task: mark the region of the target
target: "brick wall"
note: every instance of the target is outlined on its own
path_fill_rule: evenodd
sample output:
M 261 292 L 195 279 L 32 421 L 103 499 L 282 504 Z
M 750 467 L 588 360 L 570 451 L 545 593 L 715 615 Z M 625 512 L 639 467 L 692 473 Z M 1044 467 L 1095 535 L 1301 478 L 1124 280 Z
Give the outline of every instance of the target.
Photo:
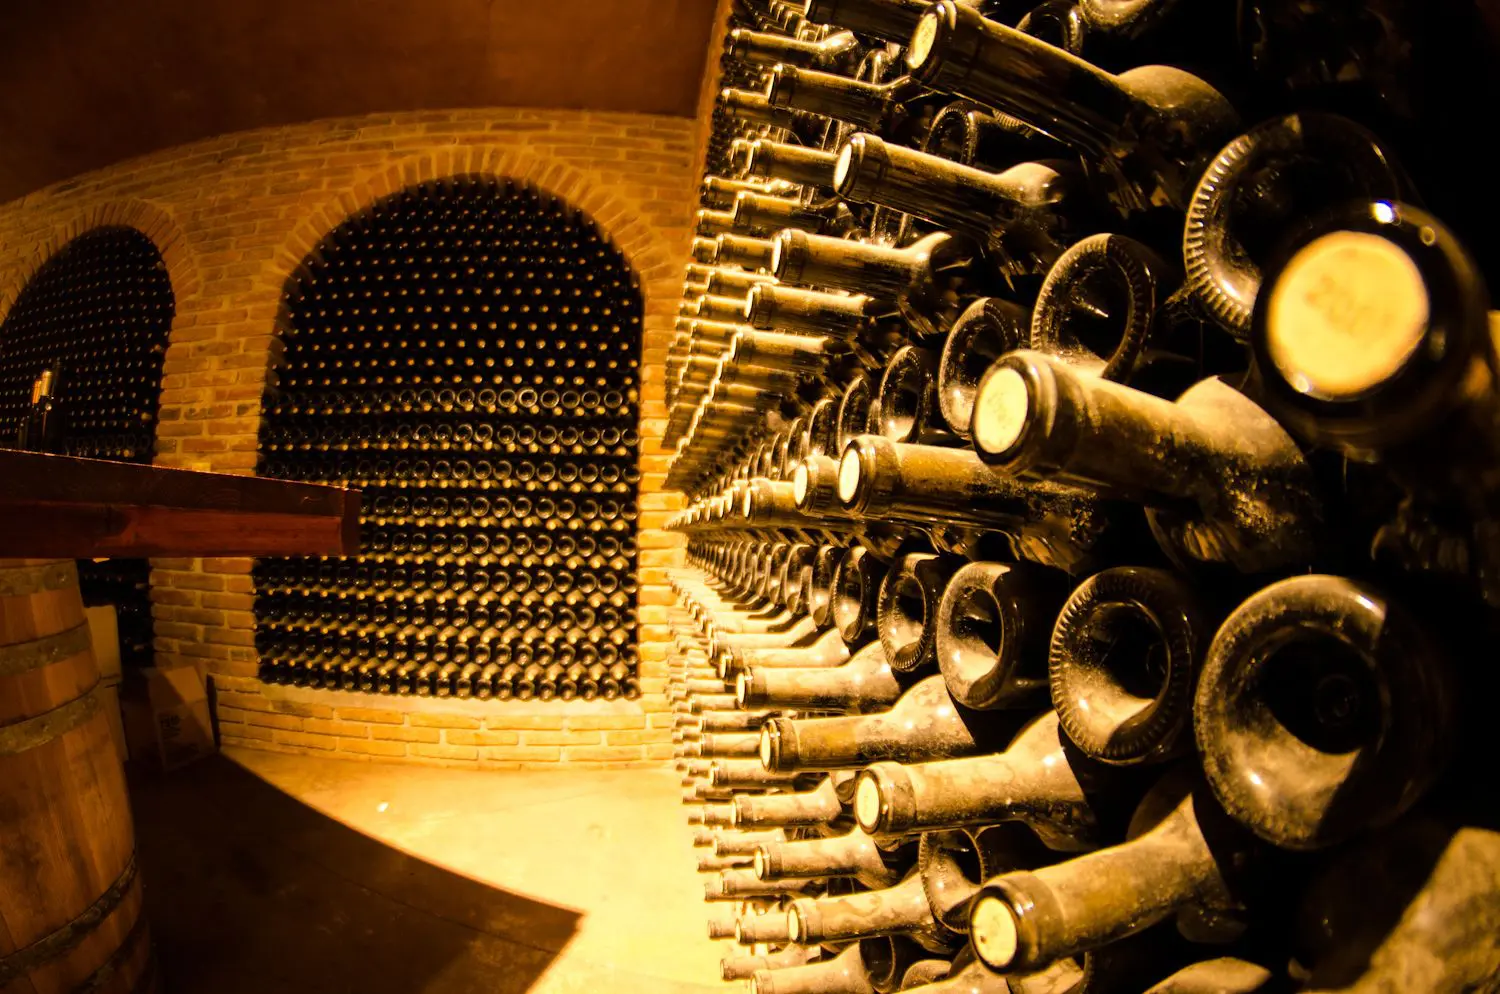
M 513 702 L 409 701 L 381 696 L 263 685 L 257 679 L 250 559 L 157 559 L 152 566 L 157 666 L 195 666 L 215 682 L 223 742 L 267 748 L 440 763 L 506 765 L 564 761 L 615 764 L 657 761 L 670 755 L 664 688 L 667 639 L 665 570 L 681 558 L 681 538 L 659 527 L 681 504 L 681 495 L 662 491 L 668 455 L 657 445 L 664 422 L 663 372 L 697 198 L 700 137 L 695 121 L 661 116 L 509 108 L 367 116 L 232 134 L 117 164 L 0 205 L 0 321 L 31 274 L 68 240 L 94 227 L 126 223 L 153 238 L 172 277 L 177 309 L 165 362 L 156 461 L 162 465 L 247 474 L 254 471 L 262 395 L 275 364 L 282 289 L 313 247 L 351 214 L 412 183 L 455 175 L 520 177 L 586 211 L 624 254 L 642 280 L 646 306 L 642 350 L 639 639 L 643 695 L 639 701 Z

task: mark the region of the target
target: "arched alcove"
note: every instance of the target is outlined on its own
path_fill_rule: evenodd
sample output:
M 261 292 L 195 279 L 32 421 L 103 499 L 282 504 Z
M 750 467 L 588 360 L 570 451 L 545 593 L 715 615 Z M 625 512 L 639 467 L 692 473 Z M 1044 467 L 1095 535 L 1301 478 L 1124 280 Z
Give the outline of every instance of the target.
M 172 283 L 159 248 L 146 233 L 124 225 L 107 225 L 83 232 L 46 258 L 20 290 L 0 326 L 0 438 L 12 445 L 31 407 L 33 383 L 43 371 L 52 371 L 55 381 L 50 448 L 72 455 L 135 462 L 152 461 L 164 359 L 176 306 Z M 149 665 L 152 652 L 152 620 L 148 590 L 149 564 L 143 558 L 80 562 L 80 585 L 86 604 L 113 604 L 117 608 L 122 659 L 127 665 Z
M 361 556 L 259 560 L 255 566 L 257 642 L 264 681 L 357 691 L 487 697 L 610 697 L 636 694 L 635 609 L 637 418 L 642 301 L 640 283 L 622 254 L 583 212 L 523 181 L 464 176 L 411 186 L 348 218 L 321 241 L 288 281 L 279 332 L 284 346 L 260 432 L 260 474 L 346 484 L 364 491 Z

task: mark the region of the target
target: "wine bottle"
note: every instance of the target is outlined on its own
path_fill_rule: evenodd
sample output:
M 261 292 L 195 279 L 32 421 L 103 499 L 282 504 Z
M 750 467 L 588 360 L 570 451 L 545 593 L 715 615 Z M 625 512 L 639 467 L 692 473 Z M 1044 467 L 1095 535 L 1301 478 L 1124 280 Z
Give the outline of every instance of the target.
M 928 445 L 945 445 L 957 441 L 947 429 L 938 412 L 937 385 L 938 358 L 931 350 L 908 344 L 893 352 L 882 374 L 875 401 L 874 432 L 893 442 Z
M 900 698 L 901 688 L 878 644 L 872 643 L 857 652 L 844 663 L 830 667 L 805 668 L 773 667 L 751 664 L 737 676 L 736 698 L 740 707 L 792 707 L 855 713 L 867 713 L 886 710 Z
M 754 238 L 749 235 L 723 234 L 714 239 L 714 255 L 709 261 L 715 262 L 719 265 L 740 265 L 748 270 L 762 270 L 770 265 L 772 244 L 770 238 Z
M 884 656 L 893 670 L 904 674 L 929 669 L 935 662 L 935 641 L 939 601 L 947 582 L 963 561 L 958 556 L 915 550 L 898 555 L 882 581 L 876 608 L 876 628 Z
M 788 143 L 776 142 L 765 139 L 757 139 L 747 145 L 744 157 L 745 161 L 744 170 L 747 175 L 781 180 L 807 187 L 827 189 L 832 187 L 835 153 Z
M 844 809 L 838 791 L 839 785 L 848 785 L 852 780 L 852 773 L 826 777 L 813 789 L 788 793 L 759 795 L 745 794 L 737 795 L 732 802 L 733 817 L 732 824 L 738 828 L 783 828 L 830 824 L 840 817 Z
M 1152 986 L 1145 994 L 1276 994 L 1288 988 L 1269 970 L 1259 964 L 1231 957 L 1220 957 L 1195 963 L 1175 972 L 1171 976 Z
M 832 958 L 799 966 L 791 966 L 773 970 L 757 971 L 752 977 L 752 988 L 755 994 L 876 994 L 860 954 L 860 946 L 856 942 Z
M 815 232 L 835 232 L 847 229 L 852 223 L 847 209 L 840 203 L 826 205 L 805 203 L 799 199 L 767 196 L 744 192 L 736 197 L 732 218 L 733 230 L 750 234 L 768 235 L 787 227 L 799 228 Z
M 919 92 L 903 77 L 884 83 L 872 83 L 837 74 L 783 64 L 772 67 L 766 75 L 766 97 L 770 106 L 796 111 L 844 123 L 866 131 L 884 131 L 898 128 L 907 102 Z
M 1322 506 L 1304 455 L 1277 423 L 1251 400 L 1216 378 L 1202 381 L 1173 402 L 1081 373 L 1057 358 L 1029 350 L 1009 353 L 986 373 L 976 396 L 971 434 L 979 456 L 992 467 L 1014 476 L 1084 486 L 1145 503 L 1154 536 L 1167 552 L 1184 562 L 1223 563 L 1250 574 L 1314 558 Z
M 873 203 L 924 219 L 942 227 L 961 231 L 981 240 L 1003 259 L 1005 271 L 1018 274 L 1046 272 L 1069 240 L 1067 220 L 1084 213 L 1077 177 L 1071 167 L 1061 162 L 1019 164 L 1001 173 L 992 173 L 917 150 L 887 143 L 874 134 L 858 133 L 840 148 L 832 177 L 839 196 L 852 203 Z
M 1036 870 L 1007 872 L 987 881 L 970 904 L 971 939 L 978 957 L 992 969 L 1003 973 L 1033 971 L 1059 959 L 1102 947 L 1176 915 L 1183 934 L 1200 941 L 1224 941 L 1242 935 L 1244 910 L 1238 880 L 1225 879 L 1229 868 L 1242 875 L 1253 865 L 1254 848 L 1242 843 L 1215 819 L 1210 833 L 1200 821 L 1212 813 L 1212 801 L 1205 803 L 1190 770 L 1180 769 L 1165 777 L 1143 801 L 1132 824 L 1130 841 Z
M 1052 634 L 1052 622 L 1068 593 L 1058 574 L 1031 565 L 996 562 L 971 562 L 951 576 L 938 604 L 936 656 L 950 694 L 963 705 L 976 709 L 1024 708 L 1047 698 L 1047 645 Z
M 731 58 L 755 65 L 770 67 L 783 63 L 803 66 L 828 65 L 847 60 L 859 47 L 859 41 L 851 31 L 836 31 L 816 40 L 795 38 L 780 34 L 736 28 L 730 31 L 727 40 L 727 54 Z
M 1142 66 L 1114 76 L 1064 51 L 982 15 L 977 9 L 954 0 L 941 0 L 922 15 L 904 55 L 911 75 L 925 85 L 982 102 L 1012 115 L 1093 157 L 1110 163 L 1122 179 L 1115 194 L 1121 207 L 1134 212 L 1158 203 L 1184 210 L 1208 158 L 1232 136 L 1238 124 L 1237 114 L 1221 94 L 1193 74 L 1164 66 Z
M 1184 330 L 1181 344 L 1174 340 L 1177 326 L 1185 320 L 1169 306 L 1169 298 L 1182 282 L 1181 272 L 1142 243 L 1121 234 L 1100 234 L 1087 237 L 1068 247 L 1048 271 L 1033 307 L 1029 348 L 1055 356 L 1087 372 L 1112 381 L 1175 385 L 1178 394 L 1196 379 L 1197 363 L 1184 354 L 1203 348 L 1195 325 Z M 1174 362 L 1181 382 L 1169 377 Z
M 1453 748 L 1457 701 L 1452 666 L 1419 621 L 1377 589 L 1346 578 L 1313 574 L 1279 581 L 1254 594 L 1230 614 L 1209 646 L 1193 704 L 1195 732 L 1208 780 L 1224 809 L 1262 838 L 1289 850 L 1331 846 L 1362 830 L 1390 822 L 1412 806 L 1441 772 Z
M 858 435 L 849 441 L 839 462 L 838 497 L 845 508 L 861 516 L 992 528 L 1007 535 L 1019 557 L 1073 571 L 1086 561 L 1089 550 L 1101 540 L 1109 522 L 1094 496 L 1072 486 L 1049 483 L 1030 485 L 989 469 L 971 450 L 896 443 L 874 435 Z
M 839 627 L 819 629 L 815 637 L 788 645 L 751 647 L 731 645 L 722 650 L 726 676 L 735 677 L 752 668 L 829 668 L 841 666 L 851 658 L 848 643 Z M 805 621 L 813 621 L 810 616 Z
M 864 295 L 847 295 L 805 290 L 779 285 L 764 284 L 750 289 L 746 299 L 747 321 L 753 328 L 793 333 L 820 334 L 852 339 L 864 334 L 884 311 L 879 303 Z
M 1456 825 L 1446 818 L 1411 817 L 1345 851 L 1312 882 L 1296 911 L 1298 964 L 1308 976 L 1305 989 L 1322 994 L 1407 989 L 1451 993 L 1484 989 L 1500 971 L 1500 954 L 1493 939 L 1493 926 L 1500 903 L 1500 833 L 1475 825 Z
M 883 848 L 878 840 L 856 829 L 848 833 L 828 838 L 760 843 L 756 848 L 753 861 L 754 872 L 762 880 L 849 877 L 872 889 L 895 885 L 904 875 L 914 853 L 904 852 L 912 847 Z
M 1050 849 L 1068 852 L 1087 851 L 1098 847 L 1124 824 L 1119 802 L 1128 795 L 1128 786 L 1101 773 L 1100 767 L 1070 748 L 1052 711 L 1030 722 L 1003 753 L 907 765 L 878 761 L 861 772 L 856 783 L 853 808 L 859 826 L 869 834 L 895 835 L 1017 821 L 1028 825 Z
M 1012 730 L 1005 722 L 977 722 L 952 701 L 938 675 L 917 682 L 886 712 L 862 716 L 798 719 L 772 717 L 761 726 L 758 753 L 766 768 L 774 771 L 851 769 L 880 760 L 917 761 L 972 754 L 999 747 Z
M 744 121 L 773 128 L 790 129 L 796 125 L 798 117 L 795 112 L 771 106 L 763 92 L 726 88 L 720 91 L 718 105 L 726 114 Z

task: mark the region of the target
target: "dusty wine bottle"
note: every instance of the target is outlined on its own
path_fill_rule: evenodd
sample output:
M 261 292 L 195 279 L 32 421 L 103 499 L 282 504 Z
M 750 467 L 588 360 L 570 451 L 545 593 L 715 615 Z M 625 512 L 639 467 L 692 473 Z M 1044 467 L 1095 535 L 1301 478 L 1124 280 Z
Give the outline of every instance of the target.
M 836 153 L 758 138 L 749 144 L 745 153 L 745 170 L 748 175 L 778 179 L 810 187 L 831 189 Z
M 1005 257 L 1008 269 L 1020 273 L 1045 273 L 1068 240 L 1064 223 L 1069 214 L 1080 214 L 1078 182 L 1070 167 L 1059 162 L 1018 164 L 1002 173 L 992 173 L 917 150 L 887 143 L 874 134 L 855 134 L 840 148 L 832 177 L 838 194 L 849 202 L 878 204 L 981 239 Z
M 1079 372 L 1060 359 L 1033 351 L 1017 351 L 1005 356 L 987 372 L 977 392 L 971 429 L 975 450 L 986 463 L 1008 475 L 1085 486 L 1145 503 L 1153 533 L 1165 550 L 1185 562 L 1219 562 L 1247 573 L 1265 572 L 1315 557 L 1322 504 L 1303 453 L 1273 418 L 1247 397 L 1217 379 L 1203 380 L 1173 402 Z M 1198 513 L 1183 509 L 1191 501 Z
M 1194 700 L 1194 727 L 1208 780 L 1224 809 L 1262 838 L 1286 849 L 1313 849 L 1333 845 L 1362 830 L 1390 822 L 1414 805 L 1442 770 L 1453 748 L 1457 703 L 1452 666 L 1417 619 L 1374 587 L 1341 577 L 1313 575 L 1281 580 L 1253 595 L 1231 613 L 1212 640 Z
M 1067 748 L 1055 714 L 1048 712 L 1028 724 L 1005 751 L 997 754 L 906 765 L 890 762 L 873 763 L 858 775 L 853 806 L 856 820 L 866 833 L 892 835 L 1019 821 L 1029 826 L 1052 850 L 1078 852 L 1096 848 L 1123 826 L 1128 786 L 1117 778 L 1114 784 L 1098 766 Z
M 1000 747 L 1014 729 L 1008 722 L 975 721 L 952 701 L 939 675 L 915 683 L 888 712 L 860 716 L 804 719 L 771 718 L 761 727 L 758 754 L 767 769 L 775 771 L 852 769 L 880 760 L 919 761 L 971 754 Z
M 953 0 L 942 0 L 925 11 L 911 36 L 904 58 L 913 77 L 933 88 L 973 99 L 1014 115 L 1043 132 L 1113 164 L 1127 180 L 1116 193 L 1123 207 L 1136 211 L 1161 202 L 1184 210 L 1207 159 L 1234 134 L 1239 119 L 1225 98 L 1197 76 L 1165 66 L 1141 66 L 1116 76 L 1044 42 L 984 16 L 976 8 Z
M 839 462 L 838 497 L 845 509 L 869 518 L 891 517 L 913 521 L 990 527 L 1008 536 L 1017 556 L 1070 571 L 1078 569 L 1107 528 L 1108 520 L 1094 496 L 1075 487 L 1050 483 L 1032 485 L 991 470 L 972 450 L 896 443 L 875 435 L 857 435 L 849 441 Z
M 1244 906 L 1221 867 L 1234 867 L 1239 874 L 1249 871 L 1251 848 L 1235 848 L 1233 837 L 1215 822 L 1212 848 L 1199 821 L 1204 802 L 1191 771 L 1182 768 L 1165 777 L 1143 802 L 1133 822 L 1130 841 L 1032 871 L 1007 872 L 986 882 L 969 906 L 973 947 L 981 960 L 997 972 L 1024 972 L 1106 945 L 1175 915 L 1184 934 L 1199 941 L 1222 941 L 1242 934 Z
M 737 677 L 736 698 L 741 707 L 807 708 L 858 714 L 884 710 L 900 699 L 901 687 L 891 670 L 878 644 L 872 643 L 854 654 L 847 662 L 832 667 L 804 668 L 765 667 L 752 664 Z

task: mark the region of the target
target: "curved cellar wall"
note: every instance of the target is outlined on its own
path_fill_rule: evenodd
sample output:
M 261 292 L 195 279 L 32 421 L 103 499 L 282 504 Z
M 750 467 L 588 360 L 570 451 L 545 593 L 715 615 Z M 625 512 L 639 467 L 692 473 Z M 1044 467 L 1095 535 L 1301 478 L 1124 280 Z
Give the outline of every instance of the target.
M 407 188 L 342 224 L 322 242 L 289 285 L 283 357 L 262 425 L 260 475 L 354 486 L 363 492 L 361 555 L 262 560 L 255 566 L 257 645 L 266 682 L 386 694 L 489 699 L 609 699 L 639 696 L 635 627 L 640 285 L 623 256 L 581 211 L 526 184 L 494 178 L 463 177 Z
M 662 373 L 697 196 L 698 123 L 687 118 L 522 108 L 496 108 L 347 117 L 233 134 L 152 154 L 69 180 L 0 206 L 0 321 L 9 312 L 33 273 L 71 239 L 100 225 L 130 225 L 152 236 L 171 276 L 177 304 L 162 365 L 155 463 L 239 474 L 255 472 L 261 461 L 262 418 L 276 422 L 277 390 L 296 390 L 277 371 L 288 351 L 286 289 L 317 247 L 341 226 L 405 190 L 442 181 L 511 182 L 583 212 L 639 281 L 640 325 L 612 340 L 611 360 L 640 362 L 634 413 L 611 421 L 626 448 L 628 427 L 638 434 L 635 622 L 620 605 L 621 654 L 634 645 L 639 696 L 605 699 L 604 687 L 594 700 L 486 700 L 386 695 L 265 682 L 256 637 L 257 578 L 252 559 L 156 559 L 151 562 L 150 593 L 157 667 L 192 667 L 212 682 L 218 733 L 222 744 L 429 763 L 499 767 L 555 763 L 624 764 L 661 761 L 670 751 L 665 685 L 667 569 L 681 560 L 682 539 L 661 528 L 683 499 L 664 490 L 667 455 L 658 442 L 665 413 Z
M 77 236 L 44 261 L 26 283 L 0 326 L 0 439 L 11 440 L 24 425 L 35 379 L 46 370 L 54 379 L 56 451 L 76 456 L 148 463 L 153 456 L 163 361 L 175 311 L 172 282 L 160 252 L 147 233 L 118 224 L 95 228 Z M 151 663 L 153 632 L 148 580 L 150 567 L 145 559 L 79 560 L 79 588 L 86 606 L 114 605 L 122 665 L 138 667 Z

